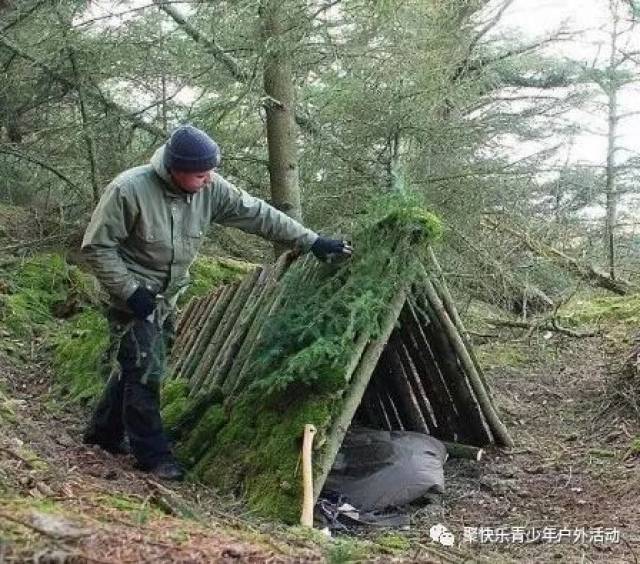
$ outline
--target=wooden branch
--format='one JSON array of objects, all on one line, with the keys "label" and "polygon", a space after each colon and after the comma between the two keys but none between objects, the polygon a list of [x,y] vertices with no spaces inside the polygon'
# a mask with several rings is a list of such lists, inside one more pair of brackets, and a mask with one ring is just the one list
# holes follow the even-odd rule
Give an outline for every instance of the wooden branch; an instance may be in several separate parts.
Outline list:
[{"label": "wooden branch", "polygon": [[583,263],[555,248],[535,240],[527,233],[514,228],[489,217],[485,217],[485,223],[493,228],[506,232],[520,240],[530,251],[540,256],[553,259],[556,263],[570,271],[578,276],[582,279],[594,285],[608,290],[618,295],[625,295],[633,291],[637,291],[637,288],[628,282],[618,279],[614,279],[587,263]]},{"label": "wooden branch", "polygon": [[198,367],[197,371],[198,379],[194,381],[194,387],[200,387],[204,389],[209,389],[216,384],[213,369],[218,356],[222,351],[231,333],[233,328],[238,321],[238,316],[245,304],[246,300],[253,288],[255,283],[260,275],[261,269],[255,269],[244,277],[216,327],[201,357],[197,359]]},{"label": "wooden branch", "polygon": [[525,321],[513,320],[494,318],[486,318],[484,321],[489,324],[498,327],[509,327],[527,329],[535,331],[548,331],[557,332],[571,337],[578,338],[593,337],[601,334],[601,330],[585,331],[577,331],[558,325],[556,319],[549,320],[545,320],[539,323],[533,321],[529,322]]},{"label": "wooden branch", "polygon": [[[136,126],[160,138],[166,138],[166,132],[160,128],[143,120],[116,103],[104,95],[94,84],[94,89],[85,89],[84,91],[87,96],[102,104],[107,109],[112,111],[122,118],[132,123]],[[5,47],[18,56],[29,61],[45,72],[56,81],[72,90],[76,90],[76,85],[71,81],[51,68],[45,63],[23,50],[6,37],[0,34],[0,45]]]},{"label": "wooden branch", "polygon": [[0,146],[0,153],[4,153],[35,164],[52,173],[67,184],[69,186],[80,196],[85,196],[83,189],[72,181],[64,174],[54,167],[39,158],[35,156],[26,154],[20,151],[4,146]]},{"label": "wooden branch", "polygon": [[438,317],[462,365],[484,415],[493,433],[500,444],[511,448],[514,444],[507,429],[500,419],[477,372],[466,348],[455,326],[448,315],[444,306],[431,282],[427,278],[424,285],[426,295],[434,312]]},{"label": "wooden branch", "polygon": [[[428,250],[430,259],[435,269],[436,276],[431,278],[435,288],[442,300],[447,311],[458,331],[468,352],[482,382],[485,387],[490,398],[492,397],[491,391],[489,387],[483,370],[478,360],[476,355],[468,333],[455,305],[455,303],[446,283],[443,271],[432,248],[430,246]],[[423,272],[426,277],[427,274],[423,266]]]},{"label": "wooden branch", "polygon": [[318,465],[319,471],[314,482],[314,500],[319,495],[354,415],[360,403],[381,354],[394,328],[399,315],[406,300],[406,290],[400,290],[390,304],[388,312],[383,322],[379,336],[368,344],[353,375],[351,384],[346,393],[340,410],[327,433],[327,439]]},{"label": "wooden branch", "polygon": [[[422,349],[427,352],[418,353],[430,358],[432,363],[436,368],[432,380],[437,387],[430,390],[429,399],[437,416],[436,408],[437,402],[441,404],[440,410],[445,410],[444,417],[451,422],[447,427],[439,422],[438,438],[449,439],[454,441],[463,440],[479,446],[494,443],[494,437],[483,413],[482,407],[475,396],[465,372],[460,366],[457,354],[443,324],[428,302],[421,303],[417,296],[414,304],[410,303],[414,317],[429,320],[429,324],[423,326],[424,339]],[[445,390],[440,393],[439,388]]]},{"label": "wooden branch", "polygon": [[[406,353],[413,362],[418,372],[416,376],[424,396],[422,400],[422,409],[427,411],[432,417],[442,436],[455,439],[456,430],[460,428],[461,424],[457,411],[453,408],[453,403],[464,399],[455,395],[456,386],[452,384],[452,377],[444,373],[448,367],[442,363],[444,353],[436,349],[436,344],[427,335],[429,321],[419,319],[409,300],[403,311],[400,319],[403,327],[402,338]],[[469,404],[465,401],[460,401],[464,410]],[[481,428],[481,421],[476,425],[472,418],[474,427]],[[478,413],[480,408],[476,405]]]}]

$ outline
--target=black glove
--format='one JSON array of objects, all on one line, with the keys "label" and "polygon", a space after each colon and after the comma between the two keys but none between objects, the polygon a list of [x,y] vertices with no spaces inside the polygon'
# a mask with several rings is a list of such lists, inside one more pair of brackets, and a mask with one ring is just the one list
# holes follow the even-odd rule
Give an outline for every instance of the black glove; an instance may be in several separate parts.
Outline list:
[{"label": "black glove", "polygon": [[131,296],[126,301],[127,304],[136,318],[143,320],[147,318],[151,314],[152,314],[156,306],[156,298],[155,294],[143,286],[139,286]]},{"label": "black glove", "polygon": [[346,241],[331,239],[319,236],[311,247],[311,251],[319,260],[330,260],[334,257],[339,256],[350,256],[353,251],[352,247]]}]

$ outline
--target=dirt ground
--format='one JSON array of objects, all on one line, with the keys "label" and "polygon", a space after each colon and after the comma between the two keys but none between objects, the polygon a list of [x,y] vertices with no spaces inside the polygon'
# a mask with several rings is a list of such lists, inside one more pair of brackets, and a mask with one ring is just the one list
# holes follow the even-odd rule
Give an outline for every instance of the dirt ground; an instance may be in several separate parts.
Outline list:
[{"label": "dirt ground", "polygon": [[231,499],[221,499],[202,485],[188,484],[167,487],[134,470],[131,457],[113,456],[99,449],[80,444],[83,415],[73,408],[61,409],[47,401],[51,375],[45,365],[33,366],[33,373],[20,368],[3,354],[0,358],[2,386],[10,400],[5,399],[0,420],[0,479],[7,491],[0,490],[0,562],[236,562],[316,562],[322,559],[314,543],[284,535],[284,529],[260,523],[244,515],[242,507]]},{"label": "dirt ground", "polygon": [[[540,346],[511,345],[521,349],[511,362],[497,361],[489,371],[498,406],[514,436],[516,447],[509,451],[488,451],[479,463],[451,459],[445,467],[447,492],[440,503],[414,508],[412,528],[392,534],[403,540],[402,551],[384,551],[366,560],[426,562],[636,562],[640,552],[640,515],[638,508],[639,458],[625,455],[633,439],[640,435],[637,417],[611,400],[616,383],[608,374],[600,338],[574,339],[556,337]],[[327,552],[317,540],[277,525],[260,522],[231,497],[223,497],[198,483],[169,488],[134,470],[131,458],[113,456],[79,442],[85,413],[52,401],[49,392],[52,376],[46,363],[25,344],[16,343],[10,357],[0,352],[0,407],[0,514],[0,562],[282,562],[351,561],[363,559],[350,550]],[[437,522],[447,526],[456,539],[453,547],[442,546],[430,539],[429,530]]]},{"label": "dirt ground", "polygon": [[608,373],[608,361],[603,354],[601,338],[575,339],[557,337],[543,349],[528,349],[529,358],[518,366],[490,371],[497,401],[516,442],[516,447],[510,452],[490,452],[480,465],[454,460],[447,464],[447,488],[442,517],[453,533],[463,538],[466,526],[468,539],[462,544],[476,556],[498,553],[520,562],[637,562],[640,555],[640,523],[639,500],[640,460],[627,451],[639,432],[637,414],[625,408],[613,397],[618,381]]}]

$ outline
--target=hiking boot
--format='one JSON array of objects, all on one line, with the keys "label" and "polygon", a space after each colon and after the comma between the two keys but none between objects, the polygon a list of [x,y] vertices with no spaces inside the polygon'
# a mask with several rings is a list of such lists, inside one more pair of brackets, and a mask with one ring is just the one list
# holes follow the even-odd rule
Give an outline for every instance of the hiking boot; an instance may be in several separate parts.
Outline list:
[{"label": "hiking boot", "polygon": [[161,462],[146,471],[154,477],[161,480],[176,481],[184,481],[184,470],[178,462],[170,460],[168,461]]},{"label": "hiking boot", "polygon": [[93,434],[88,433],[83,436],[83,443],[89,445],[96,445],[113,455],[127,455],[132,453],[127,439],[125,438],[118,442],[107,442],[100,440]]}]

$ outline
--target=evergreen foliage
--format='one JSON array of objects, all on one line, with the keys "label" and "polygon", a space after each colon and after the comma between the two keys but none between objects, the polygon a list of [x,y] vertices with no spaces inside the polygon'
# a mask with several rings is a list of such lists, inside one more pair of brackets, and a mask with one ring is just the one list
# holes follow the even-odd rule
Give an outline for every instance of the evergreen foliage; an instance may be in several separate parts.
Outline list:
[{"label": "evergreen foliage", "polygon": [[285,391],[293,384],[312,386],[321,390],[330,391],[344,384],[344,369],[353,352],[356,336],[364,332],[374,339],[378,335],[381,321],[393,296],[410,280],[414,279],[425,260],[427,245],[441,236],[442,228],[438,217],[417,207],[407,205],[402,196],[390,197],[367,216],[368,226],[365,221],[354,234],[353,241],[356,250],[352,259],[335,264],[319,265],[315,268],[305,269],[299,264],[289,269],[282,282],[282,290],[286,305],[268,321],[264,340],[259,347],[251,380],[255,389],[268,395]]}]

